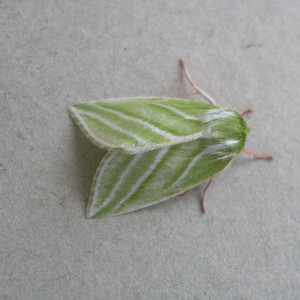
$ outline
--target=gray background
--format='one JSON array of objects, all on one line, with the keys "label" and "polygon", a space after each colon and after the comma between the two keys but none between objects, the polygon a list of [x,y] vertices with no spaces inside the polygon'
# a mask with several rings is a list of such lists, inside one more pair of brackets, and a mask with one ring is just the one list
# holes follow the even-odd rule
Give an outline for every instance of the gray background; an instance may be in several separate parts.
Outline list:
[{"label": "gray background", "polygon": [[[1,260],[0,271],[1,299],[299,299],[300,289],[299,175],[300,81],[300,5],[299,1],[103,1],[7,1],[0,1],[0,192]],[[185,57],[197,82],[223,105],[242,109],[250,105],[256,113],[246,118],[251,129],[247,146],[256,151],[274,154],[274,162],[256,161],[243,155],[220,177],[208,193],[209,214],[203,216],[199,211],[200,187],[181,197],[177,197],[162,204],[123,216],[96,221],[85,219],[85,209],[93,175],[104,152],[91,144],[81,133],[69,117],[67,108],[76,102],[110,98],[148,95],[199,98],[184,80],[178,62],[180,56]]]}]

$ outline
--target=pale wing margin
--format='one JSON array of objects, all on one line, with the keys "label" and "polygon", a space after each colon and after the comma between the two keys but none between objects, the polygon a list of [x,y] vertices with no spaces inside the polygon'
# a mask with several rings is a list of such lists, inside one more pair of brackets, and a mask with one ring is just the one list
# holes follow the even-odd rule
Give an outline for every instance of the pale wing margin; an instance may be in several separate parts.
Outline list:
[{"label": "pale wing margin", "polygon": [[131,212],[163,201],[171,197],[179,194],[203,182],[222,170],[231,161],[233,157],[239,154],[241,145],[239,140],[224,140],[220,142],[208,143],[204,140],[200,139],[198,140],[133,155],[116,150],[109,152],[100,165],[96,173],[93,183],[87,211],[87,218],[99,218]]},{"label": "pale wing margin", "polygon": [[193,100],[170,98],[158,98],[152,97],[150,98],[113,99],[94,102],[80,103],[75,105],[70,108],[70,113],[85,135],[94,143],[98,146],[107,150],[116,149],[120,149],[128,153],[136,153],[161,148],[172,145],[191,141],[203,137],[207,137],[208,131],[206,126],[206,122],[201,119],[202,115],[211,110],[219,110],[214,106]]}]

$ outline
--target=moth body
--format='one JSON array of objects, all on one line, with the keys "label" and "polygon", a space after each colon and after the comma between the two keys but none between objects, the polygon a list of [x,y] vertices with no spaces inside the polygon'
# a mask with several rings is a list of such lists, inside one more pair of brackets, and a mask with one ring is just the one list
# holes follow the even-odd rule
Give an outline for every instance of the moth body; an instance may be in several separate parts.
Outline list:
[{"label": "moth body", "polygon": [[116,99],[76,104],[70,108],[71,115],[84,133],[94,144],[109,151],[98,167],[92,186],[87,212],[88,218],[97,218],[125,213],[158,203],[181,193],[207,180],[225,168],[235,156],[241,152],[245,144],[248,129],[244,120],[239,113],[232,109],[219,107],[194,100],[150,97],[145,98]]}]

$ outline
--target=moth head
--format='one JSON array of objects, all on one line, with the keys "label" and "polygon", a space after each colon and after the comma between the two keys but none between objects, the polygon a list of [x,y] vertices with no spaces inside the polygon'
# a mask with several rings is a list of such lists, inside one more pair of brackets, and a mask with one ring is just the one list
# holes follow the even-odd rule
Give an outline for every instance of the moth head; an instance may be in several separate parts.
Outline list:
[{"label": "moth head", "polygon": [[[210,138],[214,143],[226,145],[235,152],[239,153],[243,149],[249,129],[245,121],[240,114],[236,111],[232,109],[226,108],[217,109],[209,110],[201,115],[200,119],[204,124],[204,129],[203,127],[205,137],[209,139]],[[230,140],[232,143],[227,144]],[[237,141],[234,143],[231,141]]]}]

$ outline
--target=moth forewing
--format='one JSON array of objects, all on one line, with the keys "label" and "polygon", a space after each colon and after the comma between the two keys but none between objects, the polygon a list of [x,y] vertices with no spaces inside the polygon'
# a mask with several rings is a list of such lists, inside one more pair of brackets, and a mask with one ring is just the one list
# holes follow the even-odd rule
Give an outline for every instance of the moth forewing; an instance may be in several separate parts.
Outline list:
[{"label": "moth forewing", "polygon": [[81,103],[75,105],[70,108],[70,113],[85,135],[94,143],[100,147],[108,150],[115,149],[120,149],[128,153],[137,153],[165,147],[195,140],[199,138],[210,138],[209,133],[211,126],[211,122],[231,118],[237,118],[238,113],[226,108],[221,109],[216,106],[193,100],[169,98],[154,98],[142,98],[120,99],[104,100],[95,102]]}]

